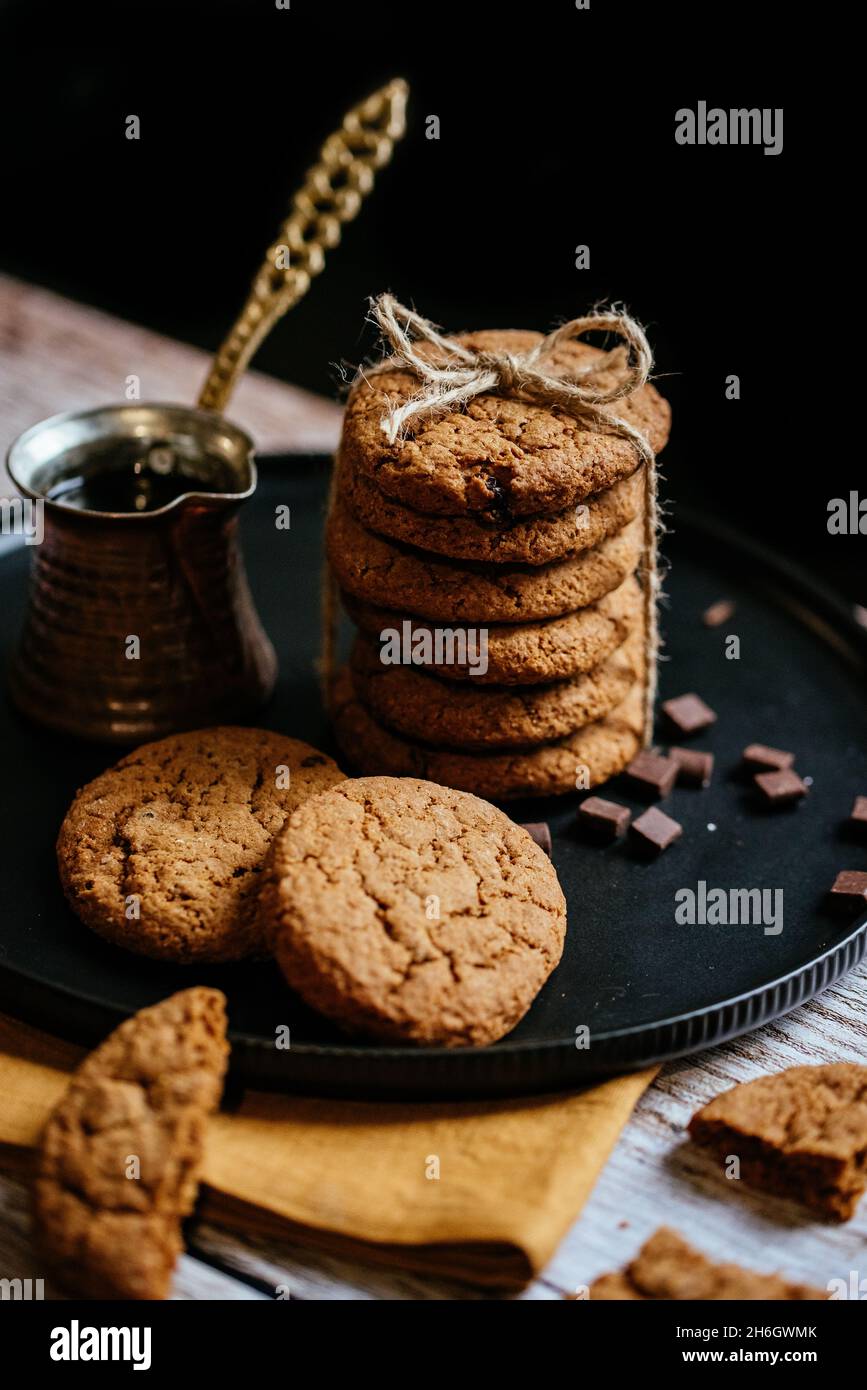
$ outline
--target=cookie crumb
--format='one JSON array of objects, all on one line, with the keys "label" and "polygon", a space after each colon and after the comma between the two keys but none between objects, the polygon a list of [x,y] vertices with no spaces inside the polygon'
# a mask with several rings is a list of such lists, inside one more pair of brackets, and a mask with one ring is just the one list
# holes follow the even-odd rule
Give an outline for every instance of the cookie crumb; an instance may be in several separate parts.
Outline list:
[{"label": "cookie crumb", "polygon": [[736,606],[733,601],[726,599],[721,599],[707,607],[702,616],[703,623],[706,627],[713,628],[720,626],[731,618],[734,614]]}]

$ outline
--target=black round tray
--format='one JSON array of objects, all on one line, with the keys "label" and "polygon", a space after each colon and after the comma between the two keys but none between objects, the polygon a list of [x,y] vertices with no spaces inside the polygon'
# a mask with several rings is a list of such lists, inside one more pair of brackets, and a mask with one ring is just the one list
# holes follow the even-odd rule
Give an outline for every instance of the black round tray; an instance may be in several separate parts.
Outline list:
[{"label": "black round tray", "polygon": [[[4,794],[0,824],[0,1008],[52,1031],[89,1044],[130,1013],[194,982],[218,985],[229,996],[233,1077],[254,1086],[360,1097],[492,1096],[555,1089],[707,1047],[778,1017],[824,988],[862,958],[867,940],[867,918],[854,922],[829,916],[824,896],[839,869],[867,867],[867,847],[848,841],[842,827],[856,794],[867,794],[867,637],[840,603],[795,569],[700,518],[677,513],[665,548],[670,561],[661,698],[696,689],[719,714],[718,724],[693,744],[714,751],[718,766],[709,790],[676,789],[664,808],[684,825],[684,836],[656,862],[640,862],[622,845],[600,848],[584,843],[574,825],[579,796],[507,806],[516,821],[549,821],[553,833],[554,861],[568,900],[569,926],[564,959],[523,1021],[507,1039],[482,1050],[411,1049],[350,1042],[292,996],[272,963],[194,969],[160,966],[108,946],[79,924],[61,896],[54,864],[55,835],[75,789],[115,759],[117,751],[47,735],[0,702]],[[281,662],[277,693],[259,721],[333,751],[315,680],[326,460],[293,457],[263,461],[258,492],[243,514],[242,527],[251,586]],[[762,926],[678,925],[675,892],[703,881],[710,887],[783,889],[783,932],[766,935]],[[737,772],[740,750],[754,740],[796,750],[799,772],[814,779],[809,797],[792,811],[764,812]],[[28,557],[22,547],[0,557],[0,645],[6,658],[22,618]],[[705,629],[701,612],[721,595],[737,601],[736,616],[723,628]],[[617,779],[607,793],[637,810],[642,806]],[[279,502],[291,507],[291,530],[276,530],[273,519]],[[727,633],[740,637],[740,659],[726,659]],[[292,1031],[289,1051],[273,1045],[280,1024]],[[583,1027],[589,1028],[589,1047],[575,1046]]]}]

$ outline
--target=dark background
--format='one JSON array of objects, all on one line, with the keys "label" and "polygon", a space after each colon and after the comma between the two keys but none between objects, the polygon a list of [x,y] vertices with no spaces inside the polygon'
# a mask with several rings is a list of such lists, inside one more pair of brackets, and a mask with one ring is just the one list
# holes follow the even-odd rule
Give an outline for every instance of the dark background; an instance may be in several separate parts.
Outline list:
[{"label": "dark background", "polygon": [[[259,352],[257,367],[320,391],[337,390],[337,362],[355,363],[375,346],[364,320],[367,296],[388,288],[446,327],[528,326],[546,329],[604,299],[621,301],[649,327],[662,388],[674,405],[674,434],[663,460],[669,498],[696,502],[801,561],[856,601],[867,604],[862,537],[827,535],[827,501],[859,486],[863,470],[854,430],[839,422],[843,400],[830,398],[847,376],[824,359],[854,262],[829,155],[833,142],[793,48],[791,10],[757,3],[747,10],[670,3],[636,6],[597,0],[580,13],[571,0],[543,0],[513,8],[491,4],[340,4],[302,0],[279,12],[271,0],[113,7],[102,19],[85,5],[62,17],[19,2],[1,5],[3,170],[9,195],[0,233],[0,264],[9,271],[203,347],[216,349],[308,163],[349,104],[396,74],[412,82],[409,136],[312,290]],[[784,151],[775,158],[754,147],[679,147],[674,140],[674,112],[701,99],[719,106],[785,107]],[[590,245],[591,270],[574,269],[574,247]],[[725,377],[740,376],[742,400],[724,400]],[[124,138],[128,114],[141,117],[141,141]],[[440,141],[424,138],[428,114],[441,117]]]}]

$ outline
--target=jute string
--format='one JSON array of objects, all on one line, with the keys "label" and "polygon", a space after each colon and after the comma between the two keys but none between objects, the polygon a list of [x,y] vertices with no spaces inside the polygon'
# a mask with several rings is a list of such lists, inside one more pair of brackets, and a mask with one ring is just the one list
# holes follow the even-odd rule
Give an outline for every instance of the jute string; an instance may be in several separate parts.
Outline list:
[{"label": "jute string", "polygon": [[[659,647],[658,607],[661,585],[657,543],[661,525],[656,458],[644,434],[609,408],[648,382],[653,356],[641,326],[627,314],[611,310],[577,317],[551,332],[526,353],[479,352],[442,335],[431,322],[385,293],[372,303],[372,316],[392,354],[362,371],[366,380],[391,369],[408,369],[420,380],[420,390],[382,416],[381,428],[388,443],[396,443],[413,420],[460,409],[478,395],[491,393],[562,407],[589,430],[621,437],[632,443],[644,467],[644,545],[640,572],[644,596],[645,668],[644,744],[652,739]],[[551,358],[558,347],[592,331],[615,334],[621,344],[566,372],[554,367]],[[333,581],[325,583],[323,673],[327,693],[334,670],[336,597]],[[418,351],[416,344],[427,344],[437,350],[431,358]],[[613,384],[603,385],[604,377],[614,373]]]}]

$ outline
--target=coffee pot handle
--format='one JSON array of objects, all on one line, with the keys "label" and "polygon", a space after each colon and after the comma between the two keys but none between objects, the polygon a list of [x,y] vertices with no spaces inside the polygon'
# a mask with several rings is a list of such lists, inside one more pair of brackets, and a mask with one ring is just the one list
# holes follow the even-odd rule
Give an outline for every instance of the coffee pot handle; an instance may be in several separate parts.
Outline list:
[{"label": "coffee pot handle", "polygon": [[277,321],[306,294],[313,277],[324,269],[326,251],[340,244],[342,225],[354,219],[374,184],[375,172],[389,163],[396,143],[405,133],[405,110],[409,87],[403,79],[395,79],[349,110],[340,127],[323,143],[317,163],[308,171],[275,241],[268,249],[240,315],[218,351],[199,396],[199,407],[219,413],[223,412],[242,372]]}]

